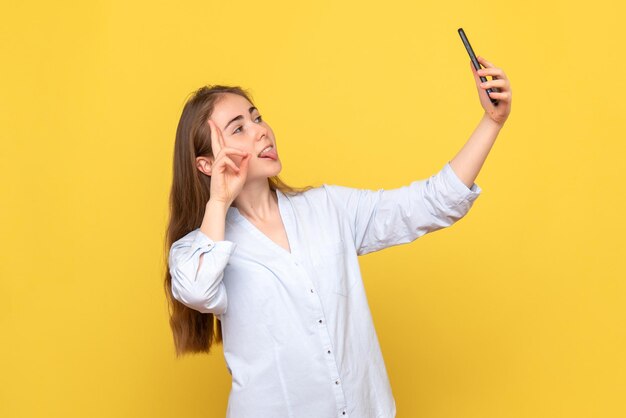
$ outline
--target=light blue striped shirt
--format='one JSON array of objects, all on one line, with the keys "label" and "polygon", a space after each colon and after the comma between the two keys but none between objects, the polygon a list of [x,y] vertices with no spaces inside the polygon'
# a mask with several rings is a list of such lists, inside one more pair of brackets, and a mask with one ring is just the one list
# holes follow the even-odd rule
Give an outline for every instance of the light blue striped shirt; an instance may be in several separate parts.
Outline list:
[{"label": "light blue striped shirt", "polygon": [[[279,209],[291,249],[291,253],[273,241],[250,222],[234,207],[229,207],[226,217],[225,237],[224,241],[213,241],[197,228],[172,244],[169,255],[169,266],[172,277],[172,293],[177,300],[201,312],[211,312],[221,319],[225,361],[232,378],[226,418],[345,418],[390,418],[396,415],[396,407],[369,307],[357,256],[413,241],[424,234],[450,226],[466,214],[482,190],[475,182],[470,189],[460,180],[448,162],[437,174],[395,189],[368,190],[325,184],[292,197],[277,190]],[[204,253],[203,262],[198,272],[199,256]]]}]

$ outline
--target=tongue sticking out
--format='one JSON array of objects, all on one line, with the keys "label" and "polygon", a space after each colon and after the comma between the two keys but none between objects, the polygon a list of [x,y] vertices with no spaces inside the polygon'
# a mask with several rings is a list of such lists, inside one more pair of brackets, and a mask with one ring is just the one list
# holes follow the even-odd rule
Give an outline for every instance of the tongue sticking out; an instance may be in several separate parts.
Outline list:
[{"label": "tongue sticking out", "polygon": [[271,150],[263,154],[260,158],[266,158],[274,160],[277,160],[277,154],[274,148],[271,149]]}]

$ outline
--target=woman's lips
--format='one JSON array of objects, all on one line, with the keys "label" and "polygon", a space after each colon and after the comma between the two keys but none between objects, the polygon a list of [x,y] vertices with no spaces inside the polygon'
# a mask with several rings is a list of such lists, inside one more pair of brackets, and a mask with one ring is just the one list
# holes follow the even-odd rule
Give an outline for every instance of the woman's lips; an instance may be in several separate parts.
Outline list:
[{"label": "woman's lips", "polygon": [[277,160],[277,154],[275,148],[272,148],[271,150],[267,152],[261,157],[258,158],[268,158],[273,160]]}]

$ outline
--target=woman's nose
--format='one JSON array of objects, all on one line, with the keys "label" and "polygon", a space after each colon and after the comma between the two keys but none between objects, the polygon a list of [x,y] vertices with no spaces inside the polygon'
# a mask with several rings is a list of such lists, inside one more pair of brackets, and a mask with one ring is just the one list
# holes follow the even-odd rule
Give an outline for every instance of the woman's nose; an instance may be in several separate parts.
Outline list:
[{"label": "woman's nose", "polygon": [[261,126],[259,126],[257,130],[257,134],[256,136],[257,140],[259,140],[263,138],[268,136],[268,131],[267,127]]}]

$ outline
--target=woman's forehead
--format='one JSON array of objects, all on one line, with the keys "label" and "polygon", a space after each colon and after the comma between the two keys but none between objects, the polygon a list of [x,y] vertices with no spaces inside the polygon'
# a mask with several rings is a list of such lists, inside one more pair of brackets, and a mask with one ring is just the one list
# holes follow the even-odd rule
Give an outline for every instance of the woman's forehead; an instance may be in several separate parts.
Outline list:
[{"label": "woman's forehead", "polygon": [[230,113],[235,112],[245,111],[247,112],[250,107],[253,106],[246,98],[240,95],[231,93],[224,93],[216,102],[214,108],[214,112],[221,112],[219,113],[228,112]]}]

